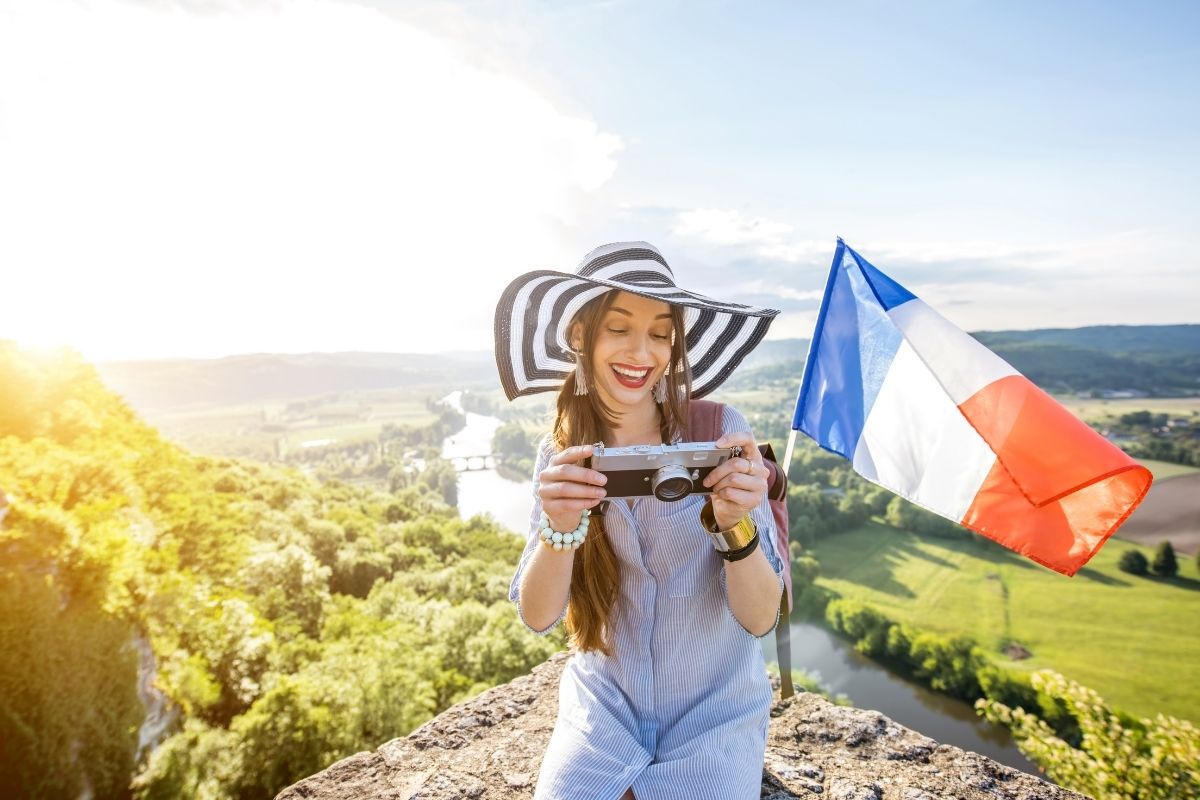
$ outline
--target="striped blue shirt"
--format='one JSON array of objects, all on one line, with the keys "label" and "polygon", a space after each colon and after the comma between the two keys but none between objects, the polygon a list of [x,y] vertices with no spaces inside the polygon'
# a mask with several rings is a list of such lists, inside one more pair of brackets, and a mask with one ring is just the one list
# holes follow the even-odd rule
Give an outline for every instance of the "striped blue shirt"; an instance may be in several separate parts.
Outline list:
[{"label": "striped blue shirt", "polygon": [[[568,661],[561,680],[557,721],[541,766],[534,800],[617,800],[631,785],[637,800],[708,797],[751,800],[759,797],[772,691],[766,675],[759,638],[744,629],[729,609],[723,564],[698,520],[705,496],[692,495],[670,504],[652,497],[610,501],[605,517],[607,534],[620,564],[620,593],[614,623],[614,656],[575,652]],[[536,527],[541,513],[537,477],[555,452],[548,436],[542,441],[533,481],[533,506],[528,540],[508,594],[520,611],[519,586],[525,568],[540,545]],[[773,517],[765,499],[751,515],[760,533],[760,543],[782,589],[783,564],[775,550]],[[743,416],[727,404],[721,423],[725,432],[750,430]],[[547,633],[566,616],[566,605],[557,621],[539,634]]]}]

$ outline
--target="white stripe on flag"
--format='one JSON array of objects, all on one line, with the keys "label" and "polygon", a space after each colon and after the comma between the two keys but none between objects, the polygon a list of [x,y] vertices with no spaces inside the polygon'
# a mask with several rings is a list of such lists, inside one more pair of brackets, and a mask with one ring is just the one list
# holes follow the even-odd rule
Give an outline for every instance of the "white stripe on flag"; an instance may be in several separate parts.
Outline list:
[{"label": "white stripe on flag", "polygon": [[943,317],[920,299],[913,299],[891,309],[888,313],[899,330],[932,371],[955,405],[961,404],[989,384],[1000,378],[1020,374],[1006,362],[978,341]]},{"label": "white stripe on flag", "polygon": [[995,461],[995,455],[966,419],[908,342],[900,344],[866,421],[854,454],[853,464],[857,472],[927,508],[957,521],[962,519]]}]

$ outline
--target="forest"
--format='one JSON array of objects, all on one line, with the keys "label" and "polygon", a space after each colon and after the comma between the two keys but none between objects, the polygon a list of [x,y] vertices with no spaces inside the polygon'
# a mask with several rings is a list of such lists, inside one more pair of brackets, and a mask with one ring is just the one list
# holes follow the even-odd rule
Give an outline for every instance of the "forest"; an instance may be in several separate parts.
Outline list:
[{"label": "forest", "polygon": [[[487,518],[461,520],[440,491],[417,479],[388,492],[307,477],[294,469],[191,454],[161,438],[101,383],[94,369],[71,352],[33,353],[0,342],[0,487],[9,509],[0,526],[0,775],[0,797],[265,798],[340,758],[406,733],[457,701],[528,671],[564,645],[560,634],[536,638],[521,625],[505,595],[522,542]],[[146,759],[146,706],[169,735]]]}]

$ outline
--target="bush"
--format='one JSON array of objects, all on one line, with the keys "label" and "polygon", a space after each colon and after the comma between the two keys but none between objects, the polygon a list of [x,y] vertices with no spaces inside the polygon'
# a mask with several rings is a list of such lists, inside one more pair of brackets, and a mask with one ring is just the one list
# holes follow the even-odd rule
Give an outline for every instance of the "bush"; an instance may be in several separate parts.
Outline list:
[{"label": "bush", "polygon": [[885,514],[885,521],[894,527],[911,532],[917,535],[951,539],[971,538],[971,531],[950,520],[914,504],[899,496],[894,496],[888,503]]},{"label": "bush", "polygon": [[1046,723],[1033,714],[991,699],[976,701],[976,711],[989,720],[1009,727],[1021,751],[1042,766],[1049,778],[1064,787],[1101,800],[1151,800],[1200,796],[1200,732],[1189,722],[1160,714],[1154,719],[1133,720],[1109,708],[1097,693],[1050,671],[1038,671],[1031,676],[1032,688],[1063,705],[1077,721],[1082,732],[1079,748],[1060,738]]},{"label": "bush", "polygon": [[1119,569],[1127,573],[1135,575],[1147,575],[1149,564],[1145,556],[1139,550],[1128,550],[1121,554],[1118,564]]},{"label": "bush", "polygon": [[793,598],[815,584],[820,571],[819,563],[813,555],[804,551],[801,545],[797,542],[789,542]]},{"label": "bush", "polygon": [[1169,541],[1164,541],[1157,550],[1151,568],[1154,573],[1163,577],[1175,577],[1178,572],[1178,564],[1173,547]]}]

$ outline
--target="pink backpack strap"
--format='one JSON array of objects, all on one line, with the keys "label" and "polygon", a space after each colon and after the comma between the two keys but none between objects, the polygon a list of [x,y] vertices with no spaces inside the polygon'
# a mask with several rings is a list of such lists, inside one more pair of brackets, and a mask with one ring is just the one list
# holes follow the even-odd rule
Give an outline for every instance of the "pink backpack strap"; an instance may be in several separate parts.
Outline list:
[{"label": "pink backpack strap", "polygon": [[721,426],[724,404],[712,401],[702,400],[690,400],[688,412],[689,412],[688,427],[684,434],[684,441],[714,441],[720,438],[723,432]]},{"label": "pink backpack strap", "polygon": [[[768,501],[775,524],[775,548],[784,565],[784,580],[785,588],[780,601],[780,621],[776,631],[777,648],[781,677],[781,696],[785,698],[794,695],[791,672],[790,615],[793,606],[787,507],[787,474],[777,462],[772,446],[765,442],[759,449],[768,470]],[[715,441],[721,437],[724,404],[705,400],[691,400],[689,404],[687,429],[684,434],[685,441]]]}]

